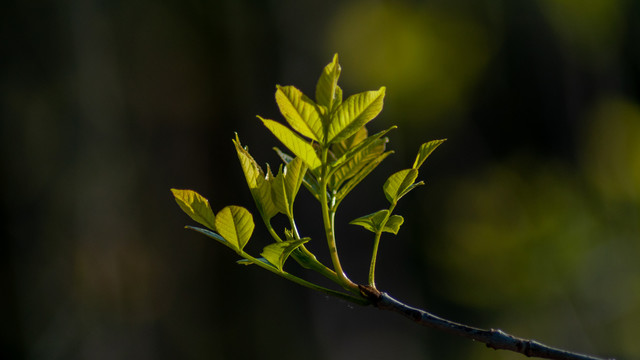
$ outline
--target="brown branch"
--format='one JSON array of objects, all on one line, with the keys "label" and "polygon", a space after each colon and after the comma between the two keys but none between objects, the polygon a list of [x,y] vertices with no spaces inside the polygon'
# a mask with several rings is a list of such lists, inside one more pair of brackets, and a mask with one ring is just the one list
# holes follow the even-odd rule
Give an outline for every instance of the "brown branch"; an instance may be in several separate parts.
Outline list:
[{"label": "brown branch", "polygon": [[422,325],[436,329],[484,343],[490,348],[497,350],[507,350],[523,354],[529,357],[534,357],[561,360],[605,360],[601,358],[575,353],[550,347],[536,341],[516,337],[497,329],[487,330],[473,327],[447,320],[420,309],[409,306],[393,298],[387,294],[367,286],[360,285],[360,290],[363,296],[370,300],[374,306],[380,309],[398,313]]}]

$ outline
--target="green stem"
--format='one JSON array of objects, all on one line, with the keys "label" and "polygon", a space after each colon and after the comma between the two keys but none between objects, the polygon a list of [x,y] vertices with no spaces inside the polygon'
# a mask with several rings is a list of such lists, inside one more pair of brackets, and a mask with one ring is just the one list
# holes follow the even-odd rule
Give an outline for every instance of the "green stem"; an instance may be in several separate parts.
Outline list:
[{"label": "green stem", "polygon": [[281,271],[272,265],[266,263],[257,259],[243,251],[239,251],[238,254],[252,263],[262,268],[293,282],[311,289],[345,300],[352,302],[359,305],[367,305],[371,302],[359,296],[355,296],[323,287],[310,282],[284,271]]},{"label": "green stem", "polygon": [[321,203],[324,228],[327,240],[328,248],[335,272],[340,280],[339,284],[344,288],[353,292],[359,292],[359,287],[347,277],[343,270],[340,262],[336,244],[334,223],[335,219],[335,211],[329,209],[329,200],[327,196],[328,172],[327,158],[328,148],[324,148],[322,151],[322,165],[320,187],[321,195]]},{"label": "green stem", "polygon": [[376,231],[374,241],[371,261],[368,280],[369,284],[372,288],[376,289],[375,280],[375,270],[378,250],[382,232],[392,213],[395,208],[397,203],[393,202],[390,207],[387,214],[383,220],[378,231]]},{"label": "green stem", "polygon": [[[339,284],[340,282],[335,272],[317,260],[314,254],[309,251],[303,244],[299,248],[294,251],[291,255],[300,265],[304,267],[315,271],[319,273],[327,278],[332,281]],[[290,217],[289,219],[295,239],[299,239],[301,238],[296,225],[294,218]]]}]

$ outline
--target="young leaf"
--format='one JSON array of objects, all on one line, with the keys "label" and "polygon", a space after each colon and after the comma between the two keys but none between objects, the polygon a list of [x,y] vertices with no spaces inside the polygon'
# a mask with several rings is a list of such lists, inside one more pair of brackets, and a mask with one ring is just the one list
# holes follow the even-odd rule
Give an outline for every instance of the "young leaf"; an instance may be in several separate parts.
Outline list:
[{"label": "young leaf", "polygon": [[216,217],[216,228],[219,234],[227,241],[228,241],[235,250],[241,251],[248,242],[254,229],[253,217],[249,211],[242,207],[238,206],[227,206],[220,211]]},{"label": "young leaf", "polygon": [[[357,225],[361,226],[370,231],[375,233],[380,231],[385,218],[386,218],[389,211],[385,209],[386,210],[381,210],[375,213],[369,214],[351,221],[350,224]],[[397,234],[401,225],[402,225],[405,219],[401,216],[397,215],[393,215],[388,218],[386,223],[381,231],[390,233]]]},{"label": "young leaf", "polygon": [[[364,148],[369,146],[375,141],[383,136],[388,132],[392,130],[398,128],[395,125],[387,129],[379,132],[371,136],[366,137],[361,141],[356,141],[355,137],[362,133],[363,129],[366,135],[366,128],[364,127],[357,133],[348,139],[340,143],[334,144],[334,145],[341,145],[337,147],[338,151],[334,151],[339,158],[334,161],[331,165],[334,169],[349,160]],[[350,139],[354,139],[354,142],[349,143]],[[388,139],[384,139],[385,145],[388,141]]]},{"label": "young leaf", "polygon": [[404,222],[404,218],[402,216],[398,215],[391,215],[388,220],[384,227],[383,231],[386,232],[392,233],[397,235],[398,232],[400,227],[403,223]]},{"label": "young leaf", "polygon": [[290,213],[292,214],[293,210],[293,204],[296,196],[303,181],[307,168],[304,162],[298,157],[297,157],[285,166],[285,173],[284,184],[285,190],[288,200]]},{"label": "young leaf", "polygon": [[273,181],[271,187],[271,196],[277,210],[281,213],[291,217],[292,215],[289,210],[290,210],[289,198],[288,198],[285,186],[285,174],[283,170],[283,166],[281,165],[278,172]]},{"label": "young leaf", "polygon": [[435,140],[422,144],[420,148],[417,156],[412,167],[414,169],[419,169],[424,162],[427,158],[439,145],[443,143],[447,139],[442,139],[440,140]]},{"label": "young leaf", "polygon": [[[315,176],[308,170],[303,177],[303,183],[309,191],[316,199],[320,200],[321,191],[321,187]],[[274,149],[283,162],[287,163],[291,162],[294,158],[292,156],[285,153],[275,146]]]},{"label": "young leaf", "polygon": [[414,184],[414,182],[418,175],[418,170],[414,169],[405,169],[392,174],[387,180],[383,186],[384,193],[388,201],[392,204],[396,203],[404,195],[420,183]]},{"label": "young leaf", "polygon": [[379,156],[364,167],[354,176],[348,180],[346,184],[341,187],[336,196],[336,204],[338,204],[345,198],[348,193],[352,190],[367,176],[389,155],[393,153],[393,151],[387,151]]},{"label": "young leaf", "polygon": [[309,168],[314,169],[318,168],[322,165],[321,161],[312,145],[304,140],[301,136],[297,135],[285,126],[275,121],[262,118],[258,116],[263,123],[287,148],[297,156],[301,158],[308,166]]},{"label": "young leaf", "polygon": [[385,92],[385,87],[381,87],[378,91],[369,91],[350,96],[347,100],[342,103],[331,116],[326,143],[330,143],[342,141],[360,130],[361,127],[378,115],[382,109]]},{"label": "young leaf", "polygon": [[310,240],[310,238],[304,238],[297,240],[289,240],[281,242],[274,243],[267,246],[263,249],[262,256],[282,272],[284,263],[292,252],[299,247]]},{"label": "young leaf", "polygon": [[341,68],[338,62],[338,55],[335,54],[331,63],[328,64],[324,69],[317,83],[315,96],[317,104],[324,106],[331,112],[342,100],[342,93],[337,84],[339,76],[340,76]]},{"label": "young leaf", "polygon": [[195,221],[207,227],[212,230],[216,231],[215,220],[215,216],[211,208],[207,199],[203,197],[195,191],[183,189],[171,189],[175,199],[180,208]]},{"label": "young leaf", "polygon": [[299,90],[292,86],[278,86],[275,97],[281,112],[293,129],[305,136],[320,143],[324,141],[324,131],[320,115],[316,108],[316,104]]},{"label": "young leaf", "polygon": [[270,169],[266,176],[261,168],[249,153],[247,149],[242,146],[236,133],[236,138],[233,142],[250,191],[258,209],[262,216],[268,220],[277,214],[277,210],[271,198],[271,187],[272,175],[270,178]]},{"label": "young leaf", "polygon": [[337,189],[345,181],[356,174],[371,161],[375,160],[378,156],[384,152],[387,138],[375,139],[374,141],[368,142],[367,146],[361,147],[359,151],[349,156],[348,160],[336,169],[331,172],[329,181],[331,189]]}]

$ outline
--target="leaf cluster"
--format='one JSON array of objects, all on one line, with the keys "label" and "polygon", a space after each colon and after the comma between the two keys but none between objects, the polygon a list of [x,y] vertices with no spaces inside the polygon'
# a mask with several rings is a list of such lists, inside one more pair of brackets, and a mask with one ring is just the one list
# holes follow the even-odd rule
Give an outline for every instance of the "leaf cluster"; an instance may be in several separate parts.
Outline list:
[{"label": "leaf cluster", "polygon": [[[215,215],[206,199],[194,191],[171,189],[180,208],[195,221],[206,228],[188,227],[214,239],[235,251],[242,258],[239,263],[254,264],[302,285],[356,302],[365,301],[359,291],[359,287],[346,276],[339,259],[334,226],[337,209],[348,194],[392,152],[385,149],[389,139],[385,136],[397,126],[369,135],[366,125],[381,112],[386,91],[385,87],[352,95],[344,99],[338,80],[342,71],[336,54],[332,61],[323,70],[315,88],[315,99],[311,99],[293,86],[276,86],[275,99],[286,124],[258,116],[263,125],[281,142],[285,149],[274,148],[282,161],[275,174],[267,163],[264,170],[240,141],[237,133],[233,142],[247,185],[254,200],[258,213],[274,242],[265,246],[259,257],[254,257],[244,251],[255,227],[253,216],[246,208],[238,206],[226,206]],[[412,167],[392,174],[383,185],[383,192],[391,207],[354,219],[351,223],[374,233],[374,247],[368,285],[375,288],[374,277],[377,250],[382,232],[397,234],[404,221],[403,216],[392,214],[397,202],[406,194],[423,183],[417,180],[419,169],[427,158],[444,140],[435,140],[422,145]],[[328,266],[320,262],[304,245],[313,239],[308,236],[302,237],[295,221],[294,202],[302,186],[319,202],[324,230],[332,264]],[[333,290],[306,281],[285,271],[284,264],[290,256],[304,267],[318,272],[342,287],[346,292]],[[271,221],[277,215],[286,216],[290,226],[280,233],[273,228]]]}]

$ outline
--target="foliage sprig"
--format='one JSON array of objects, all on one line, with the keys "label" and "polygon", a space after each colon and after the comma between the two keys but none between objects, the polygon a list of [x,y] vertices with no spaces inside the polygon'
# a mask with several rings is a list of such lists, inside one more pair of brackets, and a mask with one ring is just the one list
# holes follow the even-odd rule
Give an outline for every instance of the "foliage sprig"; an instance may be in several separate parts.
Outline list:
[{"label": "foliage sprig", "polygon": [[[373,244],[367,285],[357,284],[347,276],[340,261],[335,230],[335,217],[342,200],[386,158],[394,152],[386,150],[388,132],[397,127],[393,126],[370,136],[365,126],[382,111],[386,87],[353,95],[343,100],[343,93],[338,84],[341,68],[336,54],[320,75],[313,100],[293,86],[276,86],[275,99],[287,125],[258,116],[262,123],[284,146],[289,152],[274,148],[282,161],[275,176],[268,164],[265,171],[241,143],[237,133],[233,142],[243,173],[261,219],[274,242],[266,245],[259,256],[250,255],[243,250],[251,238],[255,225],[253,216],[246,208],[234,205],[225,207],[214,214],[208,200],[193,190],[172,189],[176,202],[185,213],[204,227],[187,226],[187,228],[210,237],[236,252],[241,258],[237,263],[257,266],[306,287],[362,305],[371,304],[381,309],[397,312],[422,324],[480,341],[495,349],[507,349],[528,355],[554,359],[598,359],[592,357],[550,348],[534,341],[517,338],[498,330],[483,330],[452,322],[404,304],[377,289],[375,275],[379,244],[383,233],[398,234],[405,218],[393,213],[399,200],[425,182],[418,180],[419,170],[426,160],[446,139],[428,141],[421,145],[412,166],[396,172],[387,178],[382,187],[383,193],[389,203],[389,207],[354,219],[349,222],[373,233]],[[302,185],[319,202],[325,239],[331,259],[331,265],[323,264],[304,246],[313,239],[298,227],[295,220],[294,203]],[[285,264],[290,257],[305,268],[318,272],[339,286],[342,290],[335,290],[309,281],[285,271]],[[288,218],[289,227],[278,233],[270,222],[278,215]]]}]

